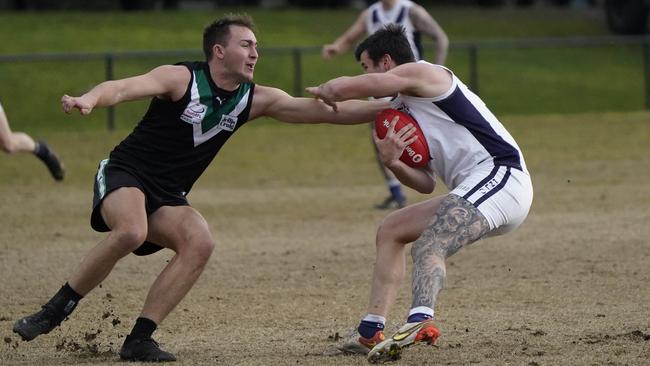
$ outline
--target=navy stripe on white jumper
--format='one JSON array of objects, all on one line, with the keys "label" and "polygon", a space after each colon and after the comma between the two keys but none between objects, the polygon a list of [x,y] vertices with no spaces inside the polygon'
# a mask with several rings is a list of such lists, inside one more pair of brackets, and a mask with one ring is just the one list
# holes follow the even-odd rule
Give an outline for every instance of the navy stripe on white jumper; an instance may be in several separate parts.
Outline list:
[{"label": "navy stripe on white jumper", "polygon": [[508,143],[494,130],[490,124],[463,93],[458,85],[453,92],[446,98],[442,100],[432,102],[446,114],[456,123],[466,128],[486,150],[492,156],[495,167],[490,174],[469,191],[463,198],[467,199],[487,184],[494,178],[501,167],[506,167],[507,169],[505,174],[499,183],[474,203],[475,207],[479,205],[504,187],[510,175],[510,168],[515,168],[522,171],[520,156],[518,149]]}]

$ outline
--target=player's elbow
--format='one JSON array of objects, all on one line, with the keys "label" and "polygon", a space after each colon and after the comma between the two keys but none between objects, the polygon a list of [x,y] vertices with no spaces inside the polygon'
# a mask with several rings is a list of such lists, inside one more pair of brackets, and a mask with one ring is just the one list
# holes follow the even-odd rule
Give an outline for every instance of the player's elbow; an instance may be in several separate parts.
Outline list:
[{"label": "player's elbow", "polygon": [[444,48],[445,49],[449,48],[449,38],[445,33],[441,33],[443,34],[438,35],[438,44],[439,46]]},{"label": "player's elbow", "polygon": [[412,187],[421,194],[430,194],[434,191],[435,187],[435,182],[432,180],[426,180],[428,181],[419,182],[419,183],[416,187]]},{"label": "player's elbow", "polygon": [[430,186],[423,187],[419,189],[416,189],[419,193],[424,194],[429,194],[433,193],[434,189],[434,186],[432,185],[428,185]]},{"label": "player's elbow", "polygon": [[449,40],[447,36],[445,35],[444,35],[440,38],[439,43],[440,47],[446,50],[449,46]]},{"label": "player's elbow", "polygon": [[448,49],[449,45],[449,39],[445,33],[434,33],[436,34],[431,34],[431,37],[435,44],[438,49],[442,49],[444,50]]}]

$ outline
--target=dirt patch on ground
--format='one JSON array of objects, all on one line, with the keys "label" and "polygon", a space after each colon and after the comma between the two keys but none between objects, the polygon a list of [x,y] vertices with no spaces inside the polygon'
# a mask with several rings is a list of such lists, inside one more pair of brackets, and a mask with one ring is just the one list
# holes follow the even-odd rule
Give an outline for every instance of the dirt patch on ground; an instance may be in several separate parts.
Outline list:
[{"label": "dirt patch on ground", "polygon": [[[442,336],[434,347],[417,346],[407,350],[399,364],[562,365],[645,365],[650,358],[649,276],[650,250],[649,242],[650,162],[647,152],[626,160],[624,153],[609,161],[598,156],[567,160],[549,150],[548,162],[540,156],[549,148],[535,149],[534,140],[529,138],[536,199],[530,216],[521,228],[510,235],[481,241],[452,257],[448,266],[448,281],[436,312]],[[181,365],[366,365],[364,357],[325,357],[323,352],[356,325],[365,310],[374,257],[375,228],[386,213],[369,208],[385,193],[381,185],[318,185],[230,189],[212,188],[209,180],[202,181],[189,197],[210,224],[219,246],[196,286],[154,335],[164,348],[176,354]],[[130,256],[121,261],[106,281],[81,302],[72,317],[53,332],[26,344],[10,331],[15,320],[35,310],[59,288],[87,250],[103,236],[90,230],[87,224],[91,193],[90,185],[55,185],[29,181],[0,185],[0,201],[3,212],[0,234],[0,339],[0,358],[2,365],[110,364],[119,362],[117,353],[139,312],[149,286],[171,256],[167,250],[147,258]],[[388,320],[389,332],[404,321],[410,302],[409,282],[407,278]],[[411,202],[425,198],[411,193]]]},{"label": "dirt patch on ground", "polygon": [[[374,252],[372,240],[376,225],[385,213],[368,210],[373,198],[382,192],[380,187],[351,188],[301,188],[253,192],[198,190],[192,199],[211,222],[219,247],[196,287],[155,334],[166,349],[176,352],[182,364],[262,365],[314,365],[365,364],[362,357],[322,357],[323,352],[354,326],[364,312]],[[448,283],[437,310],[442,336],[435,347],[416,346],[404,353],[402,364],[643,364],[650,356],[650,325],[647,314],[650,249],[647,244],[647,209],[629,206],[610,212],[595,209],[553,212],[533,211],[526,224],[512,235],[482,241],[450,259]],[[5,198],[4,203],[30,212],[28,223],[17,219],[1,233],[2,291],[1,335],[4,339],[0,352],[4,364],[117,363],[117,353],[138,312],[148,287],[172,254],[164,252],[149,258],[129,257],[120,262],[108,280],[83,300],[71,318],[50,334],[25,344],[10,331],[15,319],[34,310],[60,286],[89,245],[101,237],[79,224],[47,226],[49,207],[37,197],[31,201]],[[409,304],[409,290],[407,281],[391,314],[389,328],[394,329],[403,321]],[[86,195],[63,189],[59,194],[63,202],[79,202]],[[50,209],[76,212],[76,207]]]}]

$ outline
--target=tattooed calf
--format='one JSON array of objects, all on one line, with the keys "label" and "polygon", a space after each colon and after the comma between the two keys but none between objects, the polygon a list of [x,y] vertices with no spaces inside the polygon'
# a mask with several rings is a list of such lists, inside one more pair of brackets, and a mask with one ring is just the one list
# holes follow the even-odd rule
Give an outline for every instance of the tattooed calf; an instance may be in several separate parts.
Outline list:
[{"label": "tattooed calf", "polygon": [[414,243],[411,250],[414,265],[412,277],[413,302],[412,307],[421,306],[434,307],[437,295],[443,286],[446,275],[444,260],[455,253],[463,247],[468,245],[479,239],[489,231],[489,224],[485,218],[471,203],[459,196],[451,194],[441,201],[439,208],[433,218],[431,223]]}]

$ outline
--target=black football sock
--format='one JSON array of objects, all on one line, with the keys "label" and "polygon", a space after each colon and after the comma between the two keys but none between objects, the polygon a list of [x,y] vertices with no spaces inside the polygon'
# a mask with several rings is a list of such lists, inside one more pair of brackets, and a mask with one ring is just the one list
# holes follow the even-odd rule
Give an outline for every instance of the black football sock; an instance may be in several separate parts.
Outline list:
[{"label": "black football sock", "polygon": [[52,310],[62,321],[66,317],[71,314],[76,307],[78,303],[83,297],[71,288],[67,282],[63,286],[63,287],[43,306]]},{"label": "black football sock", "polygon": [[33,152],[34,154],[42,160],[45,158],[45,154],[48,152],[42,147],[44,146],[37,141],[35,143],[35,148]]},{"label": "black football sock", "polygon": [[157,327],[157,324],[153,321],[147,318],[139,317],[136,322],[131,332],[130,337],[136,339],[143,339],[150,338]]}]

